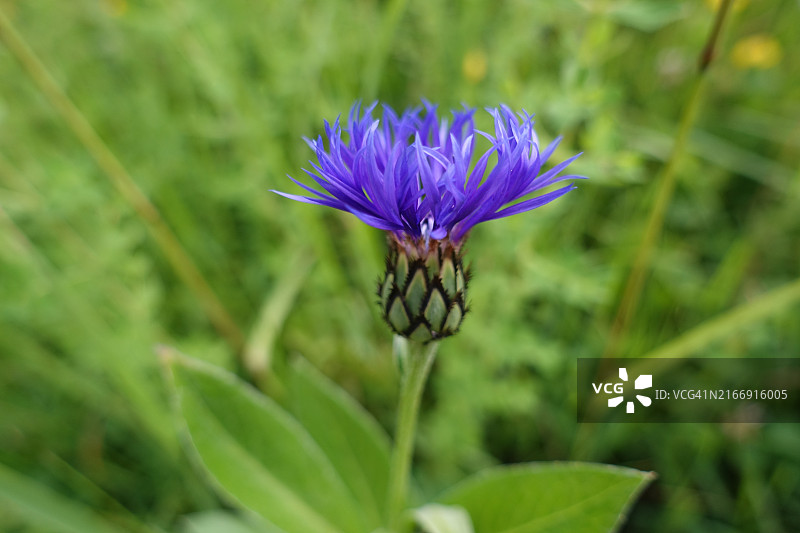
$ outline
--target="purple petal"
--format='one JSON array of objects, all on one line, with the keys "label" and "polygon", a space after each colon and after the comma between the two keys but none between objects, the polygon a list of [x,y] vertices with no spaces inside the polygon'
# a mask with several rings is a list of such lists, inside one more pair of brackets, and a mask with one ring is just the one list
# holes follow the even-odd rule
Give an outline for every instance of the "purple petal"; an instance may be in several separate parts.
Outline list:
[{"label": "purple petal", "polygon": [[509,216],[534,209],[546,204],[562,196],[568,192],[576,188],[574,185],[569,185],[560,189],[516,204],[501,210],[488,217],[484,218],[482,221],[492,220]]}]

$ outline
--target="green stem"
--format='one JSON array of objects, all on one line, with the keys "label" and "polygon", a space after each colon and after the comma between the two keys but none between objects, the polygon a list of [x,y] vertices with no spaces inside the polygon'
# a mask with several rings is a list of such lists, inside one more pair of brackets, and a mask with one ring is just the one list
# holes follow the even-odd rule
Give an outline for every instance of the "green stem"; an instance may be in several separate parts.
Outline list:
[{"label": "green stem", "polygon": [[434,342],[424,348],[417,345],[412,345],[401,384],[394,448],[392,454],[387,499],[387,519],[390,532],[396,533],[400,531],[402,514],[405,509],[409,483],[409,475],[417,420],[422,393],[438,348],[438,342]]},{"label": "green stem", "polygon": [[630,321],[636,310],[650,265],[655,247],[661,233],[667,208],[670,203],[676,184],[676,168],[686,150],[690,133],[695,123],[705,90],[707,77],[706,72],[715,55],[725,20],[733,0],[723,0],[715,18],[714,24],[699,59],[698,72],[688,100],[684,108],[673,149],[658,179],[655,202],[648,218],[643,235],[626,282],[617,312],[604,353],[604,358],[617,354],[630,325]]}]

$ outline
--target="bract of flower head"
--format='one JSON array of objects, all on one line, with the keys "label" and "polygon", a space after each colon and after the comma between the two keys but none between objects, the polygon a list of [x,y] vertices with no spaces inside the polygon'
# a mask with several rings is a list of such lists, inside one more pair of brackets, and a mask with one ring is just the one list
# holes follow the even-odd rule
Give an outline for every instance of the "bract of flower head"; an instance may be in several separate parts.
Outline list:
[{"label": "bract of flower head", "polygon": [[[423,108],[412,108],[398,115],[390,106],[384,105],[382,119],[374,118],[375,103],[363,110],[358,102],[352,107],[346,129],[347,139],[343,139],[343,129],[339,118],[332,124],[325,122],[326,145],[322,137],[305,140],[316,153],[317,161],[310,161],[311,170],[303,170],[316,182],[316,188],[290,178],[311,195],[303,196],[274,191],[293,200],[331,207],[352,213],[368,225],[394,233],[400,239],[447,239],[459,246],[472,227],[480,223],[532,210],[550,202],[572,190],[575,186],[567,185],[537,196],[532,195],[554,184],[583,176],[560,174],[580,153],[541,172],[559,142],[560,137],[541,149],[531,116],[524,112],[516,114],[506,106],[486,110],[494,117],[494,133],[475,130],[474,119],[475,110],[467,108],[452,112],[452,121],[439,117],[435,106],[426,102]],[[492,146],[473,163],[477,134],[486,137]]]}]

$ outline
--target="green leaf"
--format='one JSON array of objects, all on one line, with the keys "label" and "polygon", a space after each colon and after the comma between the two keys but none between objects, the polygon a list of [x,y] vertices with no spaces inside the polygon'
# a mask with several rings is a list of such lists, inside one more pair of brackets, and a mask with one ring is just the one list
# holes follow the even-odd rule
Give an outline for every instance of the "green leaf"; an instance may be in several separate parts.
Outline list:
[{"label": "green leaf", "polygon": [[493,468],[480,473],[454,487],[439,499],[442,504],[463,506],[469,513],[476,533],[527,533],[542,532],[589,533],[613,531],[623,523],[628,509],[636,497],[653,478],[654,474],[614,466],[583,463],[542,463]]},{"label": "green leaf", "polygon": [[665,2],[638,0],[634,1],[616,3],[608,11],[606,15],[620,23],[645,32],[653,32],[686,16],[686,11],[680,2]]},{"label": "green leaf", "polygon": [[424,533],[474,533],[471,520],[466,510],[460,507],[435,504],[429,504],[414,510],[414,520]]},{"label": "green leaf", "polygon": [[360,533],[366,529],[355,502],[347,488],[318,445],[297,421],[271,400],[230,374],[210,365],[170,352],[165,358],[170,365],[176,399],[192,443],[205,467],[232,498],[288,533],[305,533],[312,531],[323,533]]},{"label": "green leaf", "polygon": [[290,409],[328,456],[329,460],[355,497],[370,529],[377,527],[382,523],[381,517],[385,506],[389,467],[390,447],[389,438],[375,420],[351,397],[317,371],[302,358],[297,358],[292,364],[289,376],[288,387]]},{"label": "green leaf", "polygon": [[0,508],[9,510],[16,513],[28,524],[56,533],[123,533],[127,528],[116,526],[81,503],[73,501],[56,492],[49,487],[32,480],[1,464],[0,465]]},{"label": "green leaf", "polygon": [[220,510],[211,510],[191,514],[183,518],[184,524],[182,531],[188,533],[281,533],[281,530],[265,524],[259,524],[254,516],[240,516],[233,513]]}]

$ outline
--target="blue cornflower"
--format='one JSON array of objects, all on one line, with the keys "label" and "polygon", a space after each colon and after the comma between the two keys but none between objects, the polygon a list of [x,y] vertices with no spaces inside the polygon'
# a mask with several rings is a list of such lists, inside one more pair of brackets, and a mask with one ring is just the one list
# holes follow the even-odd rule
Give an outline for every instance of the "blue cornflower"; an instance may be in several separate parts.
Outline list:
[{"label": "blue cornflower", "polygon": [[[293,200],[331,207],[352,213],[366,224],[389,232],[390,249],[386,274],[378,289],[385,318],[395,332],[424,342],[456,333],[466,310],[465,294],[468,275],[462,266],[460,249],[470,230],[479,223],[532,210],[554,200],[576,187],[570,184],[537,196],[531,195],[554,184],[583,176],[560,174],[580,153],[541,173],[543,167],[560,141],[560,137],[541,150],[532,117],[524,112],[515,115],[507,106],[487,110],[494,117],[494,134],[478,131],[474,125],[474,109],[454,110],[452,123],[438,117],[436,107],[426,102],[424,108],[408,109],[400,115],[384,104],[382,121],[372,116],[376,103],[363,110],[357,102],[351,110],[347,126],[347,143],[342,139],[342,127],[338,118],[332,125],[325,121],[326,147],[322,137],[305,140],[317,155],[317,162],[310,161],[313,171],[303,169],[318,185],[314,188],[290,178],[312,196],[302,196],[274,191]],[[472,164],[477,134],[487,137],[492,146]]]},{"label": "blue cornflower", "polygon": [[[389,106],[384,106],[383,120],[372,118],[375,103],[362,112],[358,103],[352,107],[347,127],[348,143],[342,139],[342,129],[339,118],[331,125],[325,122],[328,150],[321,136],[315,140],[305,139],[316,154],[319,163],[310,162],[314,171],[304,170],[320,187],[315,189],[290,178],[314,196],[301,196],[275,191],[294,200],[331,207],[352,213],[368,225],[404,236],[441,239],[446,236],[459,243],[476,224],[537,208],[569,192],[574,186],[568,185],[548,193],[515,203],[529,195],[561,181],[584,177],[573,175],[558,176],[580,153],[540,174],[542,168],[560,141],[560,136],[541,151],[531,115],[523,112],[516,116],[507,106],[488,110],[494,118],[495,135],[475,130],[473,117],[475,110],[454,111],[452,125],[445,119],[439,120],[435,106],[426,103],[424,115],[419,108],[407,110],[398,116]],[[492,145],[469,171],[474,152],[476,133],[488,138]],[[495,166],[487,172],[488,163],[494,154],[497,159]]]}]

